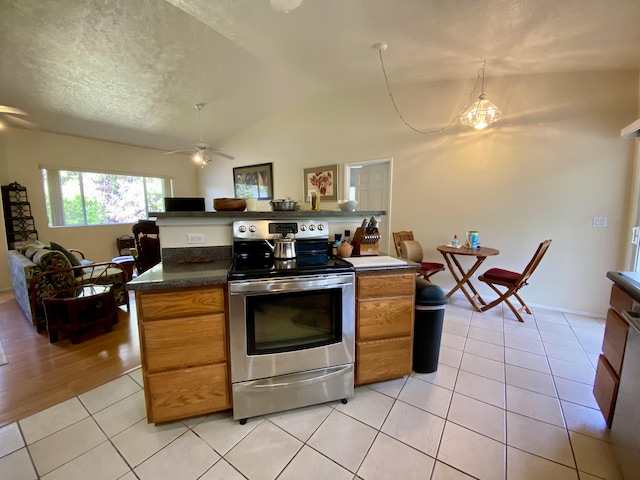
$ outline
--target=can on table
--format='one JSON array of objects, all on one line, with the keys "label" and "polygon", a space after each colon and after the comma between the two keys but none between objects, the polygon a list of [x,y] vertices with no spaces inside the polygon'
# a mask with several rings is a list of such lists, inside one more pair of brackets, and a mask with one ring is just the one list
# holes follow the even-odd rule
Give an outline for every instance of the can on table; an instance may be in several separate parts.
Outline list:
[{"label": "can on table", "polygon": [[478,231],[469,231],[467,232],[466,233],[466,242],[467,246],[473,248],[477,248],[479,243],[478,238]]}]

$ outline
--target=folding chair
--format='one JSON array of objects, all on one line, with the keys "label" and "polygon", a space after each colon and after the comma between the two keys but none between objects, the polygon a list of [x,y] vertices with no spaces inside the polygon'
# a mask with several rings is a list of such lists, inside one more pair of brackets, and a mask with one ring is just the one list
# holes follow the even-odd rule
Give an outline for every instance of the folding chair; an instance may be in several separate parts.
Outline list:
[{"label": "folding chair", "polygon": [[[540,244],[533,257],[522,273],[519,273],[497,268],[491,268],[477,279],[484,282],[497,293],[500,297],[480,308],[482,312],[489,310],[504,301],[514,313],[516,317],[520,322],[525,322],[520,314],[523,311],[529,314],[533,314],[530,309],[518,294],[519,290],[528,284],[528,280],[536,269],[551,244],[551,239],[544,241]],[[519,301],[521,307],[516,309],[509,299],[512,295]],[[504,287],[505,291],[498,290],[497,286]]]},{"label": "folding chair", "polygon": [[421,274],[426,281],[431,276],[438,272],[446,270],[444,264],[433,262],[423,262],[423,251],[419,242],[415,240],[412,231],[392,232],[396,252],[398,257],[418,263],[422,266],[418,273],[420,276]]}]

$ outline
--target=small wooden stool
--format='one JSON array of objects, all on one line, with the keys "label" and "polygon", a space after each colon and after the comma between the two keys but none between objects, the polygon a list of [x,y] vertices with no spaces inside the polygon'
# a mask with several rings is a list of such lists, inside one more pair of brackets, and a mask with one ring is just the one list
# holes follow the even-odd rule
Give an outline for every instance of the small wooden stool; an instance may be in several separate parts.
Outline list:
[{"label": "small wooden stool", "polygon": [[59,332],[67,333],[70,337],[72,345],[80,342],[80,331],[86,327],[97,325],[103,325],[105,333],[113,331],[112,323],[118,323],[117,309],[113,292],[110,285],[85,285],[79,287],[58,292],[55,297],[43,299],[47,326],[50,342],[53,343],[59,341]]}]

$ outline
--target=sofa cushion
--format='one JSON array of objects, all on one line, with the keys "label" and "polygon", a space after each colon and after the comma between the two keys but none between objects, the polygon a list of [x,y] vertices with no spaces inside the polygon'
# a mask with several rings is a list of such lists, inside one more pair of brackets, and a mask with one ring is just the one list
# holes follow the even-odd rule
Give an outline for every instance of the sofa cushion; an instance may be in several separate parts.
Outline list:
[{"label": "sofa cushion", "polygon": [[23,243],[21,247],[17,248],[19,252],[24,254],[25,250],[29,247],[38,248],[45,248],[48,246],[36,239],[28,239]]},{"label": "sofa cushion", "polygon": [[64,247],[54,242],[50,242],[50,249],[62,252],[67,258],[72,266],[81,266],[80,259],[70,252]]},{"label": "sofa cushion", "polygon": [[32,249],[35,251],[32,251],[30,246],[25,253],[27,258],[40,267],[42,271],[55,270],[72,267],[68,259],[63,253],[56,250],[42,249]]}]

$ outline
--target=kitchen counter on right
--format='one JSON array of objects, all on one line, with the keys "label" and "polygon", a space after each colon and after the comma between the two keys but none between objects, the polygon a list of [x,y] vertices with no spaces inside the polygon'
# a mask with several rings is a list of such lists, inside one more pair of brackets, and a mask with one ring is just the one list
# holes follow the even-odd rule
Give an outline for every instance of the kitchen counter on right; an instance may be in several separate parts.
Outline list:
[{"label": "kitchen counter on right", "polygon": [[357,271],[374,268],[389,268],[389,267],[397,269],[419,269],[419,264],[405,260],[385,255],[378,255],[374,256],[358,256],[343,258],[345,260],[353,265]]},{"label": "kitchen counter on right", "polygon": [[640,308],[640,272],[622,271],[609,271],[606,276],[616,284],[620,288],[632,297],[638,303],[637,308]]},{"label": "kitchen counter on right", "polygon": [[625,478],[637,478],[640,467],[640,444],[638,434],[640,428],[640,346],[640,272],[608,272],[606,276],[614,282],[611,293],[609,310],[607,316],[602,351],[599,359],[594,388],[594,395],[611,429],[611,441],[619,464]]}]

